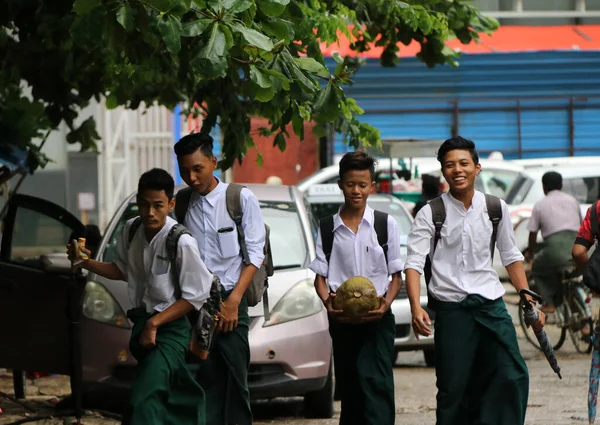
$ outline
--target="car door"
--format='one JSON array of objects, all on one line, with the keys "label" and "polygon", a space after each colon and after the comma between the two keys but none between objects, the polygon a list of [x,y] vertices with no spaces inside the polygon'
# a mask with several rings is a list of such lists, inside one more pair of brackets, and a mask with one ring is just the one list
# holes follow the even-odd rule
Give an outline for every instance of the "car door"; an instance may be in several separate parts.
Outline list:
[{"label": "car door", "polygon": [[81,222],[66,210],[48,201],[17,193],[11,199],[3,222],[2,239],[0,249],[0,335],[2,347],[0,351],[0,367],[22,370],[55,373],[69,373],[69,316],[76,321],[81,311],[81,301],[86,279],[81,273],[71,275],[65,246],[70,238],[82,236],[85,228]]}]

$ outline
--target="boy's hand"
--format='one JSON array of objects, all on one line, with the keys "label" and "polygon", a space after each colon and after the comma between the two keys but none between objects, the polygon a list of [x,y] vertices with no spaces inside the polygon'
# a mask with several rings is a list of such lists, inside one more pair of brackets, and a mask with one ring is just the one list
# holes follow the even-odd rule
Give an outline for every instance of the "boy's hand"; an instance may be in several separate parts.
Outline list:
[{"label": "boy's hand", "polygon": [[150,319],[148,320],[143,330],[139,340],[140,345],[146,349],[150,349],[156,346],[156,340],[157,328]]},{"label": "boy's hand", "polygon": [[221,309],[219,313],[217,313],[219,318],[217,325],[217,331],[227,333],[232,332],[238,325],[238,311],[239,303],[229,297],[226,301],[221,301]]},{"label": "boy's hand", "polygon": [[328,315],[331,319],[337,321],[341,323],[350,323],[350,319],[343,315],[343,310],[336,310],[333,306],[333,301],[336,295],[335,293],[330,293],[325,303],[327,309]]},{"label": "boy's hand", "polygon": [[432,334],[431,325],[431,321],[428,314],[421,306],[417,306],[412,312],[412,324],[413,330],[418,341],[420,335],[425,336],[429,336]]},{"label": "boy's hand", "polygon": [[379,297],[380,305],[378,309],[370,311],[367,316],[363,317],[362,320],[364,322],[371,322],[381,320],[383,316],[387,311],[389,309],[389,305],[384,297]]},{"label": "boy's hand", "polygon": [[[91,258],[91,251],[84,247],[80,247],[78,251],[75,247],[77,246],[77,243],[74,239],[70,244],[66,245],[67,250],[68,258],[71,262],[82,261],[78,264],[73,266],[80,268]],[[84,258],[80,255],[79,250],[84,253],[89,258]]]}]

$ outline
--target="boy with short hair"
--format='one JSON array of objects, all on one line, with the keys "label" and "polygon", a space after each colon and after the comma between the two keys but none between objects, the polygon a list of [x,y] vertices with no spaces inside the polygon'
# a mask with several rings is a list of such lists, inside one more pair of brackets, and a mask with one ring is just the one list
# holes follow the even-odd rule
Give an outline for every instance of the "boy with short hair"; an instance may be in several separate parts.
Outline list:
[{"label": "boy with short hair", "polygon": [[[130,351],[138,361],[138,373],[132,387],[128,409],[123,419],[123,424],[138,425],[166,424],[179,425],[195,425],[204,424],[204,393],[186,368],[185,359],[189,346],[191,324],[185,316],[193,310],[199,310],[208,298],[213,278],[200,257],[196,241],[188,234],[182,234],[178,240],[176,256],[177,272],[172,269],[172,265],[167,253],[166,243],[170,230],[177,222],[168,216],[175,206],[173,179],[167,171],[155,168],[143,174],[139,180],[137,200],[142,225],[138,227],[130,241],[130,229],[135,219],[129,220],[123,229],[116,251],[117,258],[111,263],[101,262],[90,259],[77,265],[109,279],[127,281],[130,300],[133,307],[127,314],[134,324],[130,341]],[[68,248],[70,260],[80,259],[72,244]],[[89,254],[88,249],[82,249],[83,253]]]},{"label": "boy with short hair", "polygon": [[[316,291],[329,312],[330,328],[334,351],[335,373],[341,397],[341,410],[340,425],[392,425],[395,421],[395,405],[393,371],[395,320],[390,308],[402,285],[399,231],[396,221],[389,215],[373,211],[367,204],[367,199],[374,186],[374,159],[364,152],[356,151],[345,154],[339,164],[339,179],[338,184],[344,195],[344,204],[336,215],[322,219],[317,239],[316,258],[309,267],[316,273],[315,284]],[[352,276],[363,276],[373,283],[379,297],[380,307],[359,320],[352,321],[345,317],[341,311],[334,310],[333,303],[337,289]],[[377,220],[383,220],[387,229],[387,244],[381,246],[378,241]],[[331,252],[325,253],[323,240],[332,238]],[[324,226],[328,219],[330,227]],[[324,234],[332,231],[333,236]]]}]

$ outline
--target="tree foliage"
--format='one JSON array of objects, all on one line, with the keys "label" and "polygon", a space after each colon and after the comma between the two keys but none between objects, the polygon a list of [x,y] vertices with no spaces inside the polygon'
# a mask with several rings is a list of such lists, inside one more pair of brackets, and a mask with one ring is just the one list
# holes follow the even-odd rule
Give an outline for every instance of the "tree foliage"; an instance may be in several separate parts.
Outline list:
[{"label": "tree foliage", "polygon": [[34,140],[64,122],[69,127],[68,142],[81,144],[83,150],[94,149],[99,137],[92,117],[77,126],[76,117],[92,98],[105,101],[108,108],[123,106],[133,109],[156,102],[170,108],[182,103],[185,114],[204,114],[203,132],[219,125],[224,138],[222,167],[227,168],[237,159],[242,159],[254,143],[250,133],[250,116],[266,117],[271,125],[261,132],[273,136],[274,146],[285,149],[288,123],[299,137],[303,138],[303,121],[312,121],[316,135],[323,135],[327,124],[342,133],[351,145],[378,143],[379,131],[356,118],[362,112],[355,101],[344,94],[343,86],[349,83],[358,63],[356,59],[335,56],[337,66],[332,70],[326,68],[320,45],[335,42],[341,33],[352,40],[351,48],[360,53],[375,45],[384,47],[381,64],[392,67],[398,60],[399,45],[416,40],[422,47],[418,57],[429,66],[447,63],[456,64],[457,54],[444,43],[454,36],[464,43],[478,38],[478,32],[491,32],[497,28],[497,21],[482,16],[468,0],[64,0],[5,0],[0,3],[0,126],[1,142],[30,148]]}]

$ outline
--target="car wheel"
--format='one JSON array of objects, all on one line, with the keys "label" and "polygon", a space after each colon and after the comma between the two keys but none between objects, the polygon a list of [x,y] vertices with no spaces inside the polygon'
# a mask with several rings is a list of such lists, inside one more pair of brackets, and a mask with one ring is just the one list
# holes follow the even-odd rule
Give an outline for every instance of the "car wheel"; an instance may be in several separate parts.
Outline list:
[{"label": "car wheel", "polygon": [[334,391],[335,387],[333,373],[333,360],[331,360],[327,380],[324,387],[320,390],[308,393],[304,397],[304,414],[306,418],[331,418],[334,413]]},{"label": "car wheel", "polygon": [[426,349],[424,350],[423,351],[424,359],[427,367],[435,367],[435,353],[434,349]]}]

